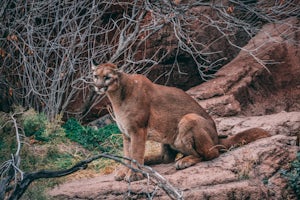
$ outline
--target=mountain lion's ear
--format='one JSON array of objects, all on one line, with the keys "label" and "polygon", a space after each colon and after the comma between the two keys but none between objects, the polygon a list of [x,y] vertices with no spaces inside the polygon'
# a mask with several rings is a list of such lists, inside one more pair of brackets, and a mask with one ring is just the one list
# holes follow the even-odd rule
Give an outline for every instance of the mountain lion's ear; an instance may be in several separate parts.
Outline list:
[{"label": "mountain lion's ear", "polygon": [[93,71],[96,70],[96,69],[98,65],[94,60],[92,60],[91,65],[91,67]]}]

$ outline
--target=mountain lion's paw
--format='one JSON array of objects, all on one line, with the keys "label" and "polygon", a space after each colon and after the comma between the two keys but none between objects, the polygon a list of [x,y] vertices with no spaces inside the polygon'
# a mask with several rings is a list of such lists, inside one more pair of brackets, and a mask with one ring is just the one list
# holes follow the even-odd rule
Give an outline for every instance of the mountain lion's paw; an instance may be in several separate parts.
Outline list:
[{"label": "mountain lion's paw", "polygon": [[131,170],[129,170],[126,175],[124,179],[125,181],[130,182],[141,180],[144,178],[143,174],[138,172],[134,172]]},{"label": "mountain lion's paw", "polygon": [[127,167],[123,166],[118,169],[117,170],[115,173],[114,178],[116,181],[120,181],[124,180],[124,179],[126,175],[129,171],[129,169]]}]

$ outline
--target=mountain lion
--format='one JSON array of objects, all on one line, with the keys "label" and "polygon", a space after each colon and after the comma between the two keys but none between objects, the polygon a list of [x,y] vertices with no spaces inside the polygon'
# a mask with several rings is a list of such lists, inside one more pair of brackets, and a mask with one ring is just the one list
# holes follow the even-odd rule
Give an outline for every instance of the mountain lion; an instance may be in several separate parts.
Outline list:
[{"label": "mountain lion", "polygon": [[[170,163],[175,161],[175,157],[179,152],[184,155],[181,159],[177,160],[175,165],[177,169],[183,169],[191,166],[203,160],[210,160],[219,156],[219,150],[223,149],[227,149],[234,145],[245,144],[260,138],[268,137],[269,133],[261,129],[257,128],[250,129],[227,138],[219,138],[214,121],[198,103],[191,97],[181,90],[176,88],[159,85],[152,82],[143,75],[131,74],[127,74],[119,71],[116,65],[110,63],[106,63],[97,66],[93,65],[93,74],[95,90],[98,93],[106,93],[112,105],[117,124],[123,135],[124,156],[135,160],[140,164]],[[119,169],[115,175],[116,180],[136,181],[143,178],[143,174],[130,170],[124,166]],[[161,155],[144,158],[146,140],[152,140],[162,144],[162,148]]]}]

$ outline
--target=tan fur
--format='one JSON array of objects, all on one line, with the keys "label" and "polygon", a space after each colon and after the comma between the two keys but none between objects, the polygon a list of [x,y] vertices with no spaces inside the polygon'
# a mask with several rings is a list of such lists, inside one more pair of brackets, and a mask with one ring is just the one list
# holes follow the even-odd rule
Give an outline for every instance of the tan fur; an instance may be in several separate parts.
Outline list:
[{"label": "tan fur", "polygon": [[269,137],[270,135],[268,132],[260,128],[252,128],[247,130],[246,130],[234,135],[229,137],[230,138],[223,139],[219,139],[219,143],[225,147],[227,149],[247,144],[251,142],[255,139],[256,140],[262,138]]},{"label": "tan fur", "polygon": [[[167,163],[174,162],[177,152],[183,153],[184,157],[177,161],[175,165],[177,169],[183,169],[193,165],[203,160],[210,160],[219,156],[219,146],[229,148],[234,145],[241,143],[247,143],[263,137],[269,137],[268,133],[261,129],[251,129],[226,139],[219,139],[214,121],[196,101],[180,89],[159,85],[153,83],[143,75],[132,75],[124,73],[118,71],[116,66],[109,63],[96,66],[93,71],[96,91],[106,93],[111,102],[118,127],[123,132],[124,146],[124,156],[128,157],[135,160],[141,164]],[[144,158],[146,140],[151,140],[162,143],[162,155]],[[115,180],[123,180],[132,181],[139,180],[143,178],[142,174],[137,173],[122,167],[115,175]]]}]

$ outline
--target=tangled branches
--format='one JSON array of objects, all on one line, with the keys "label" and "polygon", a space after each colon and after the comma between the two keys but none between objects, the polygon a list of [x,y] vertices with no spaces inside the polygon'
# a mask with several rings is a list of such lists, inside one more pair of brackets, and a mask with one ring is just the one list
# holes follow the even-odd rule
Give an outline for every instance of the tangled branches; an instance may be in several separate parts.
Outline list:
[{"label": "tangled branches", "polygon": [[[148,73],[158,65],[169,66],[168,70],[156,76],[171,78],[173,70],[183,75],[187,72],[181,69],[187,65],[191,68],[196,68],[200,79],[208,79],[212,77],[214,72],[231,60],[240,49],[254,56],[263,66],[266,62],[261,60],[251,50],[242,48],[257,32],[264,23],[282,23],[282,19],[293,16],[300,16],[299,0],[271,1],[241,1],[237,0],[223,1],[174,1],[138,1],[117,1],[113,0],[97,1],[93,0],[83,1],[53,0],[38,1],[6,0],[0,9],[0,54],[1,72],[0,82],[7,85],[14,103],[33,108],[46,114],[51,121],[57,114],[77,114],[82,118],[101,97],[94,98],[89,88],[90,72],[90,63],[93,58],[99,63],[109,61],[117,63],[126,71],[131,72]],[[69,110],[70,104],[75,104],[76,110]]]}]

